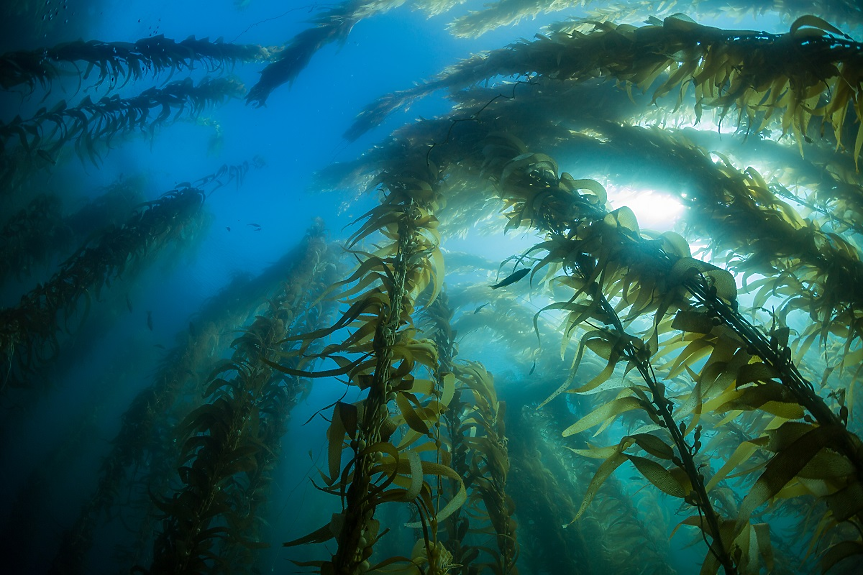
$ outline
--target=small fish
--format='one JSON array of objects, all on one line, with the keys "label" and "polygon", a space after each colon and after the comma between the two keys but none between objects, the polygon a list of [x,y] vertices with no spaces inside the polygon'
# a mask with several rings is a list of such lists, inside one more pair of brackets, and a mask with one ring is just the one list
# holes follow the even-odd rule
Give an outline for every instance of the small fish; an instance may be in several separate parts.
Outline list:
[{"label": "small fish", "polygon": [[127,307],[130,313],[133,313],[133,309],[132,304],[128,295],[127,293],[126,297],[126,301]]},{"label": "small fish", "polygon": [[153,331],[153,326],[152,313],[151,311],[147,311],[147,325],[150,331]]},{"label": "small fish", "polygon": [[488,305],[489,305],[489,302],[488,302],[481,305],[475,309],[474,314],[475,314],[479,313],[482,309]]},{"label": "small fish", "polygon": [[528,375],[532,375],[534,372],[536,368],[536,360],[534,360],[532,367],[529,372]]},{"label": "small fish", "polygon": [[251,226],[257,229],[261,229],[261,225],[260,225],[256,223],[249,223],[246,225]]},{"label": "small fish", "polygon": [[163,350],[166,349],[164,345],[160,344],[156,343],[158,344],[154,344],[154,347],[158,348]]},{"label": "small fish", "polygon": [[226,226],[226,229],[229,233],[231,230],[231,228]]},{"label": "small fish", "polygon": [[496,289],[510,285],[517,282],[527,275],[530,271],[530,268],[525,268],[515,272],[500,282],[496,284],[491,286],[492,289]]}]

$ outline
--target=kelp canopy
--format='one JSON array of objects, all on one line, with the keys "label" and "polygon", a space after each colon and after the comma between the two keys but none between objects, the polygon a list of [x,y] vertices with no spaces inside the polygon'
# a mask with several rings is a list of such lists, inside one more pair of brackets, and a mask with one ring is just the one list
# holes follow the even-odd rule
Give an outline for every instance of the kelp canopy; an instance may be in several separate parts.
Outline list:
[{"label": "kelp canopy", "polygon": [[[535,0],[360,0],[284,7],[256,1],[194,6],[196,13],[120,14],[112,4],[16,1],[4,6],[8,23],[27,22],[39,35],[9,35],[0,58],[0,282],[0,452],[3,535],[9,572],[249,573],[299,568],[326,575],[486,573],[858,573],[863,565],[863,434],[858,397],[863,361],[863,8],[851,0],[638,2]],[[415,105],[426,118],[404,114]]]}]

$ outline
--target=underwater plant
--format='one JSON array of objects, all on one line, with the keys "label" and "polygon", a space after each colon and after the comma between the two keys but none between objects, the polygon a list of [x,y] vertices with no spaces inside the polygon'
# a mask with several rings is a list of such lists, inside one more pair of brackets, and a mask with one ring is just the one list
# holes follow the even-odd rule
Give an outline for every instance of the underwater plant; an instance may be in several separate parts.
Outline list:
[{"label": "underwater plant", "polygon": [[[716,108],[724,119],[731,110],[737,110],[737,125],[755,133],[778,122],[783,133],[793,133],[801,150],[804,138],[810,139],[810,123],[813,118],[820,121],[819,129],[831,127],[836,147],[849,150],[856,163],[863,145],[863,130],[858,129],[853,145],[843,135],[860,109],[855,87],[859,84],[860,45],[820,18],[805,15],[794,22],[786,35],[751,31],[729,31],[701,25],[683,17],[674,16],[639,27],[601,22],[581,22],[530,42],[523,42],[470,58],[452,67],[434,79],[407,90],[385,96],[363,110],[345,136],[353,140],[381,122],[389,113],[439,89],[455,90],[474,85],[495,76],[526,76],[535,74],[560,80],[583,81],[599,77],[617,79],[628,92],[634,87],[644,91],[660,80],[652,95],[654,102],[678,90],[677,112],[691,83],[696,98],[692,108],[699,119],[705,108]],[[800,57],[793,60],[786,58],[789,51]],[[829,92],[831,101],[823,105],[822,100]],[[580,26],[592,28],[585,33],[578,30]]]},{"label": "underwater plant", "polygon": [[218,540],[233,540],[250,547],[259,543],[252,538],[256,525],[255,510],[264,501],[251,499],[268,459],[273,455],[264,441],[273,426],[280,426],[288,411],[278,411],[290,397],[298,397],[303,390],[297,377],[286,378],[270,365],[289,350],[279,349],[302,310],[309,295],[308,284],[328,264],[324,258],[326,247],[320,230],[313,230],[305,240],[304,252],[292,271],[282,293],[270,303],[270,312],[257,317],[232,344],[235,351],[230,359],[219,366],[208,377],[204,403],[188,414],[178,426],[180,449],[178,470],[181,485],[168,496],[155,496],[153,502],[164,514],[161,532],[156,537],[150,573],[198,573],[219,562],[213,548]]},{"label": "underwater plant", "polygon": [[98,300],[102,290],[129,268],[143,263],[169,243],[194,237],[205,195],[202,190],[189,186],[166,193],[160,198],[137,207],[123,225],[109,227],[83,245],[60,266],[60,270],[49,280],[23,296],[17,305],[0,311],[0,351],[7,369],[0,390],[4,395],[12,388],[26,388],[35,385],[31,377],[39,367],[59,352],[58,332],[75,330],[68,322],[74,318],[80,326],[85,321],[94,297]]},{"label": "underwater plant", "polygon": [[[64,73],[64,64],[75,68],[80,82],[87,80],[94,69],[98,69],[98,77],[92,87],[97,87],[108,81],[111,87],[122,88],[130,81],[139,81],[148,75],[154,76],[169,70],[173,73],[186,70],[191,71],[196,64],[201,64],[208,73],[215,73],[239,63],[260,62],[268,60],[279,50],[255,45],[246,45],[226,43],[220,38],[213,42],[206,38],[197,40],[193,36],[178,42],[160,35],[140,39],[133,43],[124,42],[78,41],[64,43],[50,48],[5,53],[0,58],[0,86],[6,90],[26,83],[32,93],[38,83],[42,89],[50,91],[52,83]],[[78,63],[86,64],[86,69],[81,73]]]},{"label": "underwater plant", "polygon": [[143,202],[142,178],[119,180],[108,187],[104,194],[89,202],[74,213],[63,215],[61,198],[56,195],[41,194],[32,200],[23,208],[11,216],[0,231],[0,286],[12,274],[18,279],[31,275],[35,266],[45,263],[49,258],[58,254],[63,255],[68,246],[82,243],[88,235],[111,224],[119,224],[125,218],[135,205]]},{"label": "underwater plant", "polygon": [[[127,135],[137,130],[153,135],[156,129],[171,122],[185,112],[195,117],[208,106],[215,105],[243,95],[246,89],[234,78],[205,78],[195,85],[190,78],[168,84],[162,88],[149,88],[137,96],[124,99],[118,95],[106,96],[94,103],[88,94],[77,106],[69,107],[64,99],[49,109],[43,107],[31,118],[25,121],[18,116],[8,123],[0,123],[0,159],[0,179],[4,184],[14,179],[19,163],[10,159],[13,151],[20,147],[28,159],[38,158],[53,164],[55,155],[66,145],[74,142],[75,150],[81,161],[99,165],[104,146],[110,148],[113,139],[120,135]],[[3,184],[0,189],[9,187]]]},{"label": "underwater plant", "polygon": [[[122,502],[118,500],[122,487],[135,484],[137,471],[147,469],[141,496],[150,508],[152,494],[161,493],[177,474],[178,445],[173,442],[173,429],[177,422],[188,418],[190,413],[201,406],[208,377],[219,364],[219,352],[228,346],[231,330],[242,323],[249,314],[269,299],[286,302],[297,297],[297,291],[312,288],[319,272],[314,266],[329,254],[323,243],[323,226],[311,228],[304,244],[293,250],[254,279],[239,277],[209,301],[197,314],[187,333],[181,334],[182,343],[168,352],[153,379],[153,383],[138,394],[122,417],[122,425],[101,465],[95,492],[83,506],[74,524],[64,535],[63,544],[53,561],[53,573],[84,573],[94,531],[102,516],[110,517]],[[144,542],[152,547],[150,517],[141,523]],[[268,395],[268,401],[280,401],[280,391],[288,388],[278,388]],[[275,445],[269,445],[266,456],[274,456],[277,451]],[[190,404],[181,399],[187,395],[198,399]],[[142,564],[141,557],[130,559],[129,564]],[[268,421],[263,429],[270,434],[269,424],[278,422]],[[274,417],[286,417],[288,413],[279,411]],[[285,285],[292,287],[287,293]]]}]

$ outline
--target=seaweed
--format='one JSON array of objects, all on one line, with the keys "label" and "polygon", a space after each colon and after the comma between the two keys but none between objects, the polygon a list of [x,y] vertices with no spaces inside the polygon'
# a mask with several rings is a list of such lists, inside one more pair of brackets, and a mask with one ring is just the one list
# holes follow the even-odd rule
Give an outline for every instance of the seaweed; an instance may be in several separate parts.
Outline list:
[{"label": "seaweed", "polygon": [[[134,43],[75,40],[52,47],[26,51],[9,52],[0,56],[0,85],[5,91],[26,83],[32,93],[38,83],[42,89],[50,91],[52,83],[64,73],[64,64],[71,64],[76,70],[82,81],[88,79],[94,69],[98,71],[98,77],[92,87],[97,87],[108,81],[112,88],[122,88],[130,81],[139,81],[149,74],[154,76],[169,70],[173,73],[186,70],[191,72],[196,64],[201,64],[207,73],[215,73],[239,63],[261,62],[271,59],[279,50],[260,46],[226,43],[220,38],[212,42],[208,38],[197,39],[192,36],[178,42],[160,35],[140,39]],[[86,64],[86,69],[81,73],[78,63]]]},{"label": "seaweed", "polygon": [[[102,145],[110,148],[113,139],[119,135],[132,133],[136,130],[146,131],[152,136],[156,129],[172,122],[185,113],[195,117],[208,106],[223,103],[244,93],[244,86],[235,79],[221,78],[205,78],[196,85],[189,78],[173,82],[162,88],[149,88],[137,96],[125,99],[118,95],[106,96],[94,103],[88,95],[77,106],[69,107],[63,99],[50,109],[43,108],[27,121],[17,116],[11,122],[0,124],[0,148],[5,159],[17,148],[22,149],[27,159],[53,157],[67,144],[73,143],[80,160],[98,166],[101,160]],[[0,178],[4,182],[11,181],[19,167],[17,162],[4,161]]]}]

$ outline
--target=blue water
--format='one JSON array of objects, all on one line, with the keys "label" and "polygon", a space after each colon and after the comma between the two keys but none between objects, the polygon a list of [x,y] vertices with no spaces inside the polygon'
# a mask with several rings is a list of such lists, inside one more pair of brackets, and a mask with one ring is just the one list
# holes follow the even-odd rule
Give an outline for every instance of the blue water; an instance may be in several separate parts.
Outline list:
[{"label": "blue water", "polygon": [[[99,464],[121,424],[120,416],[138,392],[149,384],[166,352],[186,332],[195,312],[239,274],[256,275],[300,242],[314,217],[324,218],[331,240],[345,239],[352,231],[345,227],[377,202],[374,194],[357,195],[357,190],[317,193],[313,186],[314,173],[333,163],[354,160],[401,125],[447,112],[451,104],[438,94],[421,100],[352,143],[341,137],[364,106],[383,94],[408,88],[473,53],[534,36],[545,24],[584,12],[579,8],[543,16],[472,39],[454,39],[444,27],[452,17],[482,4],[469,2],[433,19],[407,5],[357,23],[344,45],[330,44],[319,51],[293,84],[276,88],[263,108],[254,108],[239,100],[205,110],[200,116],[211,121],[210,126],[181,121],[116,144],[97,166],[74,158],[35,176],[33,189],[53,189],[74,205],[96,197],[120,176],[146,175],[145,198],[152,200],[181,183],[213,173],[222,165],[258,161],[238,187],[232,184],[217,190],[205,203],[212,220],[200,243],[173,261],[158,261],[132,283],[119,282],[114,299],[123,312],[89,335],[94,341],[63,366],[62,374],[24,414],[5,405],[8,420],[0,442],[0,519],[4,524],[14,500],[66,433],[80,425],[81,414],[94,412],[86,447],[51,480],[51,488],[38,509],[38,535],[25,561],[15,564],[14,572],[45,573],[61,537],[91,494]],[[131,42],[157,33],[178,40],[191,36],[276,47],[308,27],[308,21],[331,3],[252,1],[240,10],[231,0],[98,2],[50,0],[41,8],[3,23],[0,52],[51,46],[80,38]],[[284,551],[279,544],[316,528],[332,513],[308,480],[317,478],[316,465],[324,465],[326,422],[319,418],[301,425],[321,407],[341,397],[341,388],[332,383],[316,386],[307,400],[295,410],[269,506],[274,520],[261,568],[275,573],[295,570],[287,559],[311,559],[327,555],[319,550]],[[94,101],[109,92],[69,78],[56,82],[47,101],[41,102],[42,89],[23,99],[18,93],[0,92],[0,120],[7,122],[19,114],[25,118],[42,106],[62,97],[72,105],[88,94]],[[452,252],[468,251],[498,262],[534,243],[535,236],[511,234],[507,242],[481,237],[447,240],[443,245]],[[114,546],[123,539],[112,531],[123,521],[115,519],[98,527],[87,573],[123,572],[128,566],[114,559]],[[57,261],[41,265],[30,278],[8,284],[0,293],[0,305],[10,306],[38,282],[49,279]],[[680,573],[694,573],[704,550],[682,549],[688,541],[678,533],[672,566]],[[515,385],[504,348],[488,349],[487,363]],[[168,80],[166,75],[134,82],[112,92],[127,97]],[[255,83],[264,64],[238,64],[232,72],[249,88]],[[732,24],[736,27],[785,28],[769,18]],[[31,26],[43,15],[52,15],[51,27]],[[101,376],[113,369],[124,377],[106,381]],[[630,196],[622,189],[616,202],[622,206]],[[128,296],[132,310],[127,314],[121,298]],[[200,68],[190,74],[196,81],[205,75]],[[670,518],[672,528],[682,516]],[[172,81],[189,75],[180,71]],[[0,203],[1,212],[13,209]]]}]

